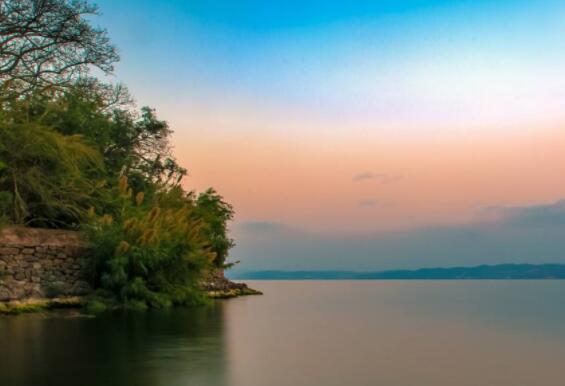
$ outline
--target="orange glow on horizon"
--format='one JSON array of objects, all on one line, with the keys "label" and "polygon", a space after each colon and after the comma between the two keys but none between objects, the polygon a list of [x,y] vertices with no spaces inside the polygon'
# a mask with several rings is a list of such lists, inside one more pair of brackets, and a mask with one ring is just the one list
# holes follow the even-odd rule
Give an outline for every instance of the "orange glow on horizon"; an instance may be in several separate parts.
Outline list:
[{"label": "orange glow on horizon", "polygon": [[[328,126],[324,135],[314,135],[321,132],[304,126],[305,135],[298,141],[295,136],[285,134],[283,130],[258,130],[262,122],[224,119],[213,123],[209,121],[185,121],[182,130],[177,126],[175,151],[182,164],[188,167],[190,176],[185,183],[187,187],[201,190],[212,185],[235,206],[238,221],[260,220],[278,222],[316,231],[340,230],[361,231],[408,228],[434,224],[463,223],[480,219],[481,207],[494,206],[516,206],[552,202],[565,197],[565,180],[562,175],[565,164],[565,130],[524,127],[512,129],[512,135],[506,130],[440,133],[434,134],[433,130],[400,132],[377,130],[358,130],[355,136]],[[362,173],[372,173],[373,177],[355,181],[353,177]],[[284,127],[278,120],[277,127]],[[299,127],[291,126],[295,132]]]}]

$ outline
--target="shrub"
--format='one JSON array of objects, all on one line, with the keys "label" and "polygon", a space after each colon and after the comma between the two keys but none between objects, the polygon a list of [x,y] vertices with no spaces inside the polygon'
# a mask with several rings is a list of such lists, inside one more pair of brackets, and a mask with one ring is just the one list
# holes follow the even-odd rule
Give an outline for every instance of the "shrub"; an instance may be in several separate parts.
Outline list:
[{"label": "shrub", "polygon": [[154,195],[153,202],[146,203],[142,191],[134,195],[125,177],[121,177],[118,195],[122,206],[112,215],[92,216],[92,220],[88,228],[92,247],[93,276],[94,286],[110,292],[124,307],[140,309],[146,306],[161,308],[179,304],[187,305],[201,303],[204,298],[199,288],[200,279],[205,272],[211,268],[216,257],[206,236],[205,223],[195,215],[195,204],[190,195],[182,195],[180,188],[164,189]]}]

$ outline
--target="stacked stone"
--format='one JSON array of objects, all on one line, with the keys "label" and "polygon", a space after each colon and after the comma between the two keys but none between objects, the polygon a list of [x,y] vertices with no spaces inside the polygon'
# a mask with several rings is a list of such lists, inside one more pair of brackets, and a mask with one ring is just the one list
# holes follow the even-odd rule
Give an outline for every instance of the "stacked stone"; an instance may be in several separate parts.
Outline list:
[{"label": "stacked stone", "polygon": [[[84,249],[79,245],[67,245],[59,240],[49,244],[49,238],[25,237],[21,236],[16,240],[0,237],[0,301],[21,300],[31,298],[39,298],[78,295],[86,294],[90,289],[89,285],[85,279],[85,275],[87,260],[83,257]],[[47,233],[51,236],[56,236],[61,233]]]}]

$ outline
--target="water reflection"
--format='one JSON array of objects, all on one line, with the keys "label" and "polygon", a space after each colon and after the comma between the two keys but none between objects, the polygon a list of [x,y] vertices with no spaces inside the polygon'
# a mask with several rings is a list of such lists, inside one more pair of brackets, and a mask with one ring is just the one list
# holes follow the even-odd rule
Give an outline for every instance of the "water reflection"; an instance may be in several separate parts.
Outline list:
[{"label": "water reflection", "polygon": [[137,385],[141,386],[166,385],[226,385],[226,362],[223,329],[223,303],[217,303],[212,306],[192,309],[179,309],[168,312],[113,314],[94,319],[74,318],[65,318],[54,316],[29,315],[0,319],[0,384],[8,386],[29,385],[99,385],[110,386]]},{"label": "water reflection", "polygon": [[134,314],[113,314],[93,319],[79,319],[30,315],[0,319],[0,386],[80,386],[84,385],[117,386],[373,386],[475,386],[480,385],[513,386],[562,386],[565,355],[565,281],[393,282],[256,282],[251,285],[264,291],[266,295],[218,302],[209,307]]},{"label": "water reflection", "polygon": [[400,281],[310,282],[257,282],[252,284],[266,293],[264,297],[237,300],[226,304],[226,332],[230,370],[230,384],[237,386],[341,386],[345,385],[366,386],[479,386],[563,386],[562,370],[565,358],[565,281],[475,281],[420,281],[404,282]]}]

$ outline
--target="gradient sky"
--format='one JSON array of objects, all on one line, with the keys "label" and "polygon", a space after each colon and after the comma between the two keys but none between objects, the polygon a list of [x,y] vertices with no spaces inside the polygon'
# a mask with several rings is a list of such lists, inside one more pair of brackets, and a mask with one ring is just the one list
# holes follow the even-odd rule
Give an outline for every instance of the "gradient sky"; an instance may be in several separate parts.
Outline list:
[{"label": "gradient sky", "polygon": [[[307,253],[315,254],[313,262],[299,268],[345,268],[374,269],[399,266],[427,266],[435,264],[437,255],[456,256],[461,244],[445,245],[421,258],[421,245],[410,243],[429,230],[442,241],[463,237],[457,230],[488,226],[515,226],[507,220],[508,211],[556,207],[558,216],[563,215],[559,202],[565,195],[565,2],[561,1],[263,1],[99,0],[103,16],[95,22],[106,28],[123,55],[114,79],[127,84],[140,105],[151,105],[172,125],[176,157],[191,171],[185,187],[200,190],[214,185],[236,209],[235,235],[242,239],[234,254],[248,268],[291,268],[298,265],[273,258],[284,241],[295,257]],[[464,263],[522,260],[509,231],[490,248],[475,248]],[[530,262],[565,260],[564,248],[557,239],[544,239],[544,252],[530,258]],[[549,231],[520,226],[520,237],[537,246]],[[337,234],[344,250],[329,263],[327,244]],[[393,234],[403,241],[365,245],[358,238],[380,240]],[[416,246],[410,250],[397,250],[399,244]],[[565,224],[553,221],[552,226],[565,231]],[[266,230],[273,242],[265,248]],[[447,257],[436,264],[452,265]],[[386,244],[378,256],[371,252]],[[388,260],[393,255],[405,260]]]}]

